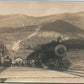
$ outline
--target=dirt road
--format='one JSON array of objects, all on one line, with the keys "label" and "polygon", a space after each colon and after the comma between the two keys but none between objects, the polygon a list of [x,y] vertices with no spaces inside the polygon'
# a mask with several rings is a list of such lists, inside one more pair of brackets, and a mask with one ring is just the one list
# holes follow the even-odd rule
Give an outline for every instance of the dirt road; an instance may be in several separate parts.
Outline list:
[{"label": "dirt road", "polygon": [[45,82],[46,83],[84,83],[84,79],[83,74],[84,76],[84,71],[78,71],[70,70],[66,72],[62,72],[50,70],[38,68],[34,68],[22,67],[10,67],[8,68],[1,73],[0,72],[0,77],[2,81],[0,82],[27,82],[31,83],[29,82],[34,83],[40,83],[38,82],[43,83]]}]

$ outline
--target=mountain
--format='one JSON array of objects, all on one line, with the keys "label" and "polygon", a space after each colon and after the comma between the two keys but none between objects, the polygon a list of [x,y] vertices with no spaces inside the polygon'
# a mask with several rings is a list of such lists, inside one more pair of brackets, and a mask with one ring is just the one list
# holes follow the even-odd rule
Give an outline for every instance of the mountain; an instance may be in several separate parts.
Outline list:
[{"label": "mountain", "polygon": [[82,30],[79,28],[68,22],[61,20],[57,20],[53,22],[52,22],[42,25],[41,30],[39,31],[44,31],[49,32],[47,31],[51,32],[51,31],[55,32],[64,33],[64,34],[69,33],[71,34],[76,33],[84,33],[84,30]]},{"label": "mountain", "polygon": [[[7,28],[5,27],[9,28],[8,27],[14,28],[18,28],[26,26],[34,25],[34,23],[36,20],[35,19],[37,18],[30,16],[18,14],[14,14],[12,15],[1,15],[0,18],[0,28]],[[33,24],[32,22],[33,20]]]},{"label": "mountain", "polygon": [[[84,12],[78,12],[74,13],[68,13],[58,14],[42,17],[45,18],[45,22],[43,23],[48,22],[52,22],[60,19],[70,23],[82,29],[84,29],[84,21],[83,23],[84,19]],[[41,17],[41,19],[42,19],[42,18]]]},{"label": "mountain", "polygon": [[44,24],[48,23],[53,22],[60,19],[61,20],[63,20],[72,24],[80,28],[80,29],[84,29],[84,12],[78,12],[76,13],[68,13],[58,14],[47,16],[39,17],[35,17],[19,14],[5,15],[0,15],[0,28],[4,27],[3,28],[9,27],[12,28],[18,28],[26,26],[37,25]]}]

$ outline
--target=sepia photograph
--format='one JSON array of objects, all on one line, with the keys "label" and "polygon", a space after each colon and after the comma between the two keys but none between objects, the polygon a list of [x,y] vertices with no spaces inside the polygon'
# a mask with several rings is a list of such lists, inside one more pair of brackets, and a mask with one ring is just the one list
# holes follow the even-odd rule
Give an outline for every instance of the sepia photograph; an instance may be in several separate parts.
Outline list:
[{"label": "sepia photograph", "polygon": [[70,2],[42,1],[0,1],[0,83],[50,83],[84,83],[84,2]]}]

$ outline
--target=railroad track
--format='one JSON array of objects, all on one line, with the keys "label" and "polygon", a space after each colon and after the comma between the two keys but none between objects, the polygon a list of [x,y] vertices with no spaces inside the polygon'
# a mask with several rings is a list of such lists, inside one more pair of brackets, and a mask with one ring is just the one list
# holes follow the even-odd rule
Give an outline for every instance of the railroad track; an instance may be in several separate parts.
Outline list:
[{"label": "railroad track", "polygon": [[83,77],[84,79],[84,71],[74,70],[69,70],[64,72],[66,73],[78,76],[79,77]]}]

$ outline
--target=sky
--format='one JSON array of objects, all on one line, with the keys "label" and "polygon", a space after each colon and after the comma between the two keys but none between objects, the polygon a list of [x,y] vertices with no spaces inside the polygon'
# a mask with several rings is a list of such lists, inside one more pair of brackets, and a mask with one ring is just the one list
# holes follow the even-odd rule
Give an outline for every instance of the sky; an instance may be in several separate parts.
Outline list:
[{"label": "sky", "polygon": [[84,11],[84,2],[59,2],[51,1],[53,2],[49,1],[0,1],[0,15],[16,14],[24,14],[29,16],[33,16],[37,17],[50,15],[62,13],[72,13],[77,12]]}]

